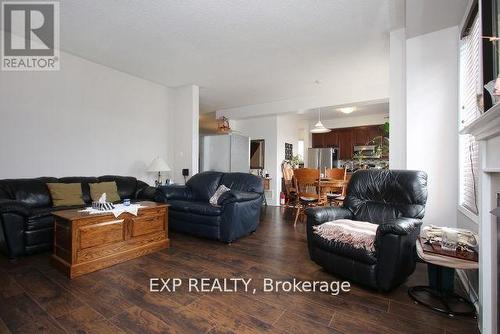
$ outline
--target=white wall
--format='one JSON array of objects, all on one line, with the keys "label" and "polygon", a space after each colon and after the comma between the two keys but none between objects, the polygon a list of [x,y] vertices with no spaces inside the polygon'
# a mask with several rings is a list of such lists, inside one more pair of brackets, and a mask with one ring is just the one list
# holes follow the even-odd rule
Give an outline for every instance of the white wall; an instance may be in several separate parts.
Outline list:
[{"label": "white wall", "polygon": [[459,30],[457,26],[408,39],[406,44],[407,92],[407,168],[423,170],[428,173],[428,186],[429,194],[424,223],[442,226],[456,226],[457,220],[458,186],[457,182],[458,178],[458,84]]},{"label": "white wall", "polygon": [[197,174],[199,169],[199,86],[189,85],[171,89],[171,107],[173,111],[172,122],[166,127],[172,132],[173,136],[174,147],[173,170],[172,175],[175,182],[183,184],[184,180],[182,173],[182,169],[189,169],[189,176]]},{"label": "white wall", "polygon": [[277,140],[278,150],[277,149],[278,157],[278,162],[281,163],[285,158],[285,143],[293,144],[293,155],[297,155],[297,151],[299,138],[301,125],[298,118],[294,113],[290,115],[283,115],[277,116],[278,132],[278,136]]},{"label": "white wall", "polygon": [[263,117],[248,119],[231,121],[231,128],[236,132],[250,137],[250,139],[265,139],[265,168],[272,178],[271,187],[273,197],[268,199],[268,203],[271,205],[279,205],[279,193],[281,186],[281,173],[278,160],[278,121],[277,116],[269,116],[267,117]]},{"label": "white wall", "polygon": [[168,88],[83,59],[67,53],[61,52],[61,70],[54,72],[0,72],[0,178],[38,177],[43,175],[59,177],[76,175],[93,176],[108,174],[131,175],[150,182],[156,177],[144,171],[155,156],[162,156],[169,164],[173,157],[171,142],[172,134],[170,122],[172,111],[169,107]]},{"label": "white wall", "polygon": [[279,205],[279,194],[281,191],[281,180],[282,176],[281,169],[281,164],[285,157],[285,143],[289,143],[293,145],[293,154],[296,155],[299,139],[305,139],[305,145],[308,145],[308,138],[301,138],[305,136],[308,137],[305,129],[308,125],[303,121],[299,120],[296,114],[290,114],[276,116],[258,117],[231,121],[231,128],[236,132],[250,137],[250,139],[265,139],[265,168],[272,178],[271,185],[273,197],[268,199],[269,205]]},{"label": "white wall", "polygon": [[406,115],[406,33],[404,28],[390,32],[390,101],[389,105],[390,121],[390,133],[389,142],[390,146],[389,159],[389,166],[393,169],[405,169],[407,160],[407,147],[406,136],[407,132]]}]

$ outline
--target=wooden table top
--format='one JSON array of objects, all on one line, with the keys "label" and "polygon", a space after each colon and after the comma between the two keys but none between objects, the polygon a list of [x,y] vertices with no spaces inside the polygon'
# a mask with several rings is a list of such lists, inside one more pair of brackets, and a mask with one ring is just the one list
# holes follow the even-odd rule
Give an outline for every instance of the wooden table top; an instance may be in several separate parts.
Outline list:
[{"label": "wooden table top", "polygon": [[[114,215],[110,212],[90,214],[89,212],[82,212],[80,211],[88,207],[82,207],[80,208],[71,209],[56,211],[52,212],[52,215],[68,220],[74,220],[89,217],[96,217],[108,215]],[[144,209],[159,208],[165,208],[171,205],[164,203],[160,203],[149,201],[140,201],[131,204],[140,204],[144,208],[139,208],[139,212]]]},{"label": "wooden table top", "polygon": [[348,180],[344,180],[328,179],[322,179],[319,181],[319,185],[322,186],[326,186],[324,187],[331,186],[329,187],[333,186],[337,187],[346,186],[349,182]]}]

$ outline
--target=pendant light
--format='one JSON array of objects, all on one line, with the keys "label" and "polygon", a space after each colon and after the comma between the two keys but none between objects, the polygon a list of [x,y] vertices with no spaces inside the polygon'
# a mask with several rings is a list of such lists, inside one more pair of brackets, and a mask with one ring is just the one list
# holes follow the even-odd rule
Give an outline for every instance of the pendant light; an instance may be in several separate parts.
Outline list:
[{"label": "pendant light", "polygon": [[331,132],[331,129],[325,128],[321,121],[321,108],[318,108],[318,121],[315,125],[313,129],[310,130],[311,133],[326,133]]}]

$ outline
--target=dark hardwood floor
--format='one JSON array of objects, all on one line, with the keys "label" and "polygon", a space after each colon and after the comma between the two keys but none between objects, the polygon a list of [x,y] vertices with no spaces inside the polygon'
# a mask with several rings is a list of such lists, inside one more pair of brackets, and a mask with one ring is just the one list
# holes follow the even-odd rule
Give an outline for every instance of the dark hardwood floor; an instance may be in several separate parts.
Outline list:
[{"label": "dark hardwood floor", "polygon": [[409,286],[426,283],[425,265],[420,265],[406,283],[390,293],[383,294],[352,285],[352,291],[335,296],[325,293],[242,293],[188,293],[185,288],[173,293],[149,293],[149,279],[153,277],[173,278],[208,277],[214,278],[237,277],[253,278],[255,287],[259,287],[261,279],[265,277],[276,279],[335,280],[333,276],[325,272],[308,258],[304,224],[299,224],[293,229],[293,212],[283,213],[279,208],[267,207],[263,212],[261,225],[255,234],[229,245],[175,233],[171,234],[171,248],[71,280],[52,268],[49,261],[50,253],[24,258],[13,264],[0,256],[0,333],[192,333],[245,333],[249,332],[300,333],[478,333],[475,319],[459,317],[451,318],[434,313],[411,301],[406,292]]}]

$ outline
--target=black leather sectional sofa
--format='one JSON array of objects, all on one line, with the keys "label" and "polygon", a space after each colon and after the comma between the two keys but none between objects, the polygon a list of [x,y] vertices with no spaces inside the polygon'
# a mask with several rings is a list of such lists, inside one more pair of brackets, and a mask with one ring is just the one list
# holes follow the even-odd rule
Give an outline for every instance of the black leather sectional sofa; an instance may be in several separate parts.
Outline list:
[{"label": "black leather sectional sofa", "polygon": [[[185,186],[172,185],[160,187],[157,193],[156,201],[170,203],[169,214],[169,227],[174,230],[222,241],[228,243],[249,234],[257,229],[260,219],[260,214],[263,198],[263,183],[261,178],[247,173],[204,172],[195,175],[189,179]],[[218,202],[219,206],[210,205],[209,200],[221,184],[231,189],[220,197]]]},{"label": "black leather sectional sofa", "polygon": [[10,179],[0,180],[0,250],[10,258],[51,250],[53,246],[53,226],[54,220],[51,213],[57,210],[69,209],[75,207],[53,207],[49,190],[45,183],[81,183],[84,203],[91,204],[90,192],[88,184],[100,182],[115,181],[121,198],[150,200],[154,199],[156,189],[133,177],[107,175],[99,177],[69,177],[59,178],[45,177],[29,179]]},{"label": "black leather sectional sofa", "polygon": [[[343,207],[323,207],[307,209],[307,235],[310,258],[329,272],[337,276],[345,278],[371,288],[388,291],[402,283],[415,270],[416,256],[415,244],[418,236],[424,215],[427,198],[427,176],[425,172],[404,170],[362,170],[354,173],[349,183],[347,194]],[[378,225],[375,240],[375,252],[353,247],[349,244],[335,241],[328,241],[313,233],[313,226],[338,219],[348,219],[373,223]]]}]

